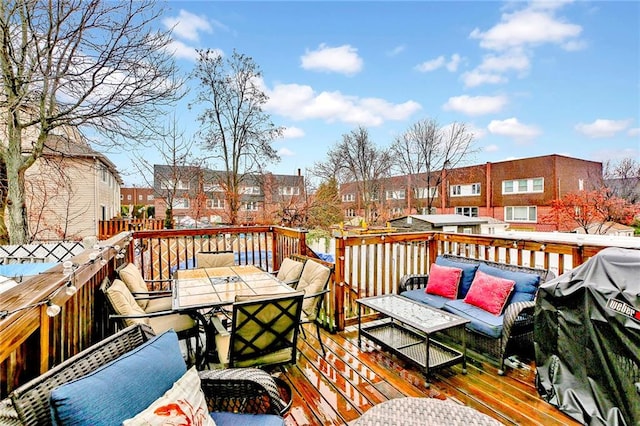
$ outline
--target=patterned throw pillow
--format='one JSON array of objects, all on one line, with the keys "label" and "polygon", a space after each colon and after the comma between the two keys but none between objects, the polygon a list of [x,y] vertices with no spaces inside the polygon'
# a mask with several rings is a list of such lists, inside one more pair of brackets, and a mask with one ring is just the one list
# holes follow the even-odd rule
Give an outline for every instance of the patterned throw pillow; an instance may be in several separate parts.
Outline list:
[{"label": "patterned throw pillow", "polygon": [[462,269],[453,267],[442,266],[434,263],[430,268],[428,280],[425,292],[429,294],[439,295],[450,299],[454,299],[457,297],[458,289],[462,273]]},{"label": "patterned throw pillow", "polygon": [[123,426],[158,426],[184,424],[199,426],[215,426],[215,423],[209,414],[205,398],[201,388],[200,380],[196,368],[192,367],[161,397],[155,401],[146,409],[134,417],[123,422]]},{"label": "patterned throw pillow", "polygon": [[501,315],[508,298],[514,288],[515,281],[497,277],[490,275],[478,270],[470,288],[464,300],[464,302],[482,309],[494,315]]}]

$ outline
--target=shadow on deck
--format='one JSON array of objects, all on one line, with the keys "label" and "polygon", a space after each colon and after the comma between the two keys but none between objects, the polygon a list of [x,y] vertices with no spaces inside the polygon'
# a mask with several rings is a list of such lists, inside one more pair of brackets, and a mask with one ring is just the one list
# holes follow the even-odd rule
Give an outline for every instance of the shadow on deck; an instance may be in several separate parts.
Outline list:
[{"label": "shadow on deck", "polygon": [[449,399],[474,408],[506,424],[521,425],[575,425],[579,424],[540,398],[534,384],[535,371],[532,367],[515,370],[509,368],[505,376],[498,376],[497,368],[487,363],[474,360],[468,362],[466,375],[461,373],[461,365],[440,370],[431,377],[428,384],[422,372],[411,364],[391,355],[363,338],[363,349],[357,347],[357,327],[352,327],[338,334],[322,333],[323,340],[328,354],[324,357],[311,329],[306,332],[307,340],[300,336],[298,361],[296,365],[286,367],[282,377],[290,384],[293,391],[293,404],[285,419],[287,425],[342,425],[356,419],[371,407],[390,399],[407,396]]}]

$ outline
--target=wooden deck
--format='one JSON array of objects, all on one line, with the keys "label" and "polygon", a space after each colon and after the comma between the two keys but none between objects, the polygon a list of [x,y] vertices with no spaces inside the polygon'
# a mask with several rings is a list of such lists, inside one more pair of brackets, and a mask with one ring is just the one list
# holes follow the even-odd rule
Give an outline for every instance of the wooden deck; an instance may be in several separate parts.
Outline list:
[{"label": "wooden deck", "polygon": [[496,366],[475,360],[468,362],[466,375],[461,373],[461,366],[446,368],[435,374],[427,387],[424,375],[409,363],[391,355],[368,341],[363,340],[363,350],[359,349],[357,343],[357,326],[338,334],[323,333],[323,340],[328,354],[323,357],[313,328],[309,328],[306,333],[307,339],[300,337],[299,344],[300,355],[296,366],[286,366],[281,377],[288,381],[293,391],[293,404],[285,419],[287,425],[343,425],[355,419],[372,406],[393,398],[409,396],[416,397],[449,398],[455,401],[472,407],[508,425],[575,425],[579,424],[540,398],[535,388],[533,368],[508,369],[506,376],[498,376]]}]

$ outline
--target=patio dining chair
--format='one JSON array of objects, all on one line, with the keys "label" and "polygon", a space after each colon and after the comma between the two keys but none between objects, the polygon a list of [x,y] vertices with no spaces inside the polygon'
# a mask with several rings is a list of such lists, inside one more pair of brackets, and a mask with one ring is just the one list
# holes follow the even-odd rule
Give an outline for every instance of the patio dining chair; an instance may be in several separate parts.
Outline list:
[{"label": "patio dining chair", "polygon": [[304,262],[297,261],[290,258],[284,258],[280,266],[279,270],[274,273],[277,279],[290,285],[290,286],[294,286],[298,281],[303,270]]},{"label": "patio dining chair", "polygon": [[[203,320],[198,312],[181,313],[171,310],[171,305],[168,310],[150,311],[143,309],[125,283],[121,279],[116,279],[112,282],[107,276],[102,282],[100,289],[104,296],[110,314],[109,319],[117,324],[120,329],[137,324],[144,324],[150,326],[156,335],[171,329],[175,331],[180,339],[185,341],[189,358],[193,355],[196,364],[200,364],[200,350],[201,346],[200,337],[200,324]],[[191,344],[191,339],[195,339],[195,347],[193,352]]]},{"label": "patio dining chair", "polygon": [[304,299],[300,323],[300,329],[302,330],[303,336],[306,340],[306,334],[303,325],[309,323],[315,324],[317,336],[323,355],[326,356],[326,351],[321,338],[320,327],[318,321],[318,317],[325,294],[330,291],[328,287],[332,272],[332,269],[309,258],[305,263],[300,277],[297,283],[294,287],[296,290],[304,292]]},{"label": "patio dining chair", "polygon": [[229,367],[270,367],[294,363],[296,362],[298,330],[304,293],[300,292],[295,292],[275,295],[263,296],[237,296],[233,307],[231,331],[227,330],[217,317],[211,318],[217,332],[215,339],[218,357],[222,364]]},{"label": "patio dining chair", "polygon": [[172,291],[173,279],[153,280],[145,280],[141,272],[135,264],[131,263],[127,264],[117,269],[116,271],[120,279],[127,287],[132,294],[138,304],[146,312],[158,312],[172,309]]},{"label": "patio dining chair", "polygon": [[235,266],[235,254],[231,251],[203,251],[196,253],[196,268],[209,268],[218,267]]}]

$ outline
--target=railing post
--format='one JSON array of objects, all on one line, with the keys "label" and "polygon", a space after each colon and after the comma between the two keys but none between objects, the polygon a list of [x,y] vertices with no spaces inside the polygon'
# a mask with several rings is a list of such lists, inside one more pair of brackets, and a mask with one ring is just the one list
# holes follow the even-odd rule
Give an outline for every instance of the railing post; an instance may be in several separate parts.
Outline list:
[{"label": "railing post", "polygon": [[345,264],[345,243],[344,239],[340,237],[336,237],[335,252],[335,268],[334,272],[335,294],[334,303],[335,309],[334,314],[336,327],[337,331],[342,331],[345,327],[344,296],[345,282],[344,280],[345,276],[344,272]]}]

